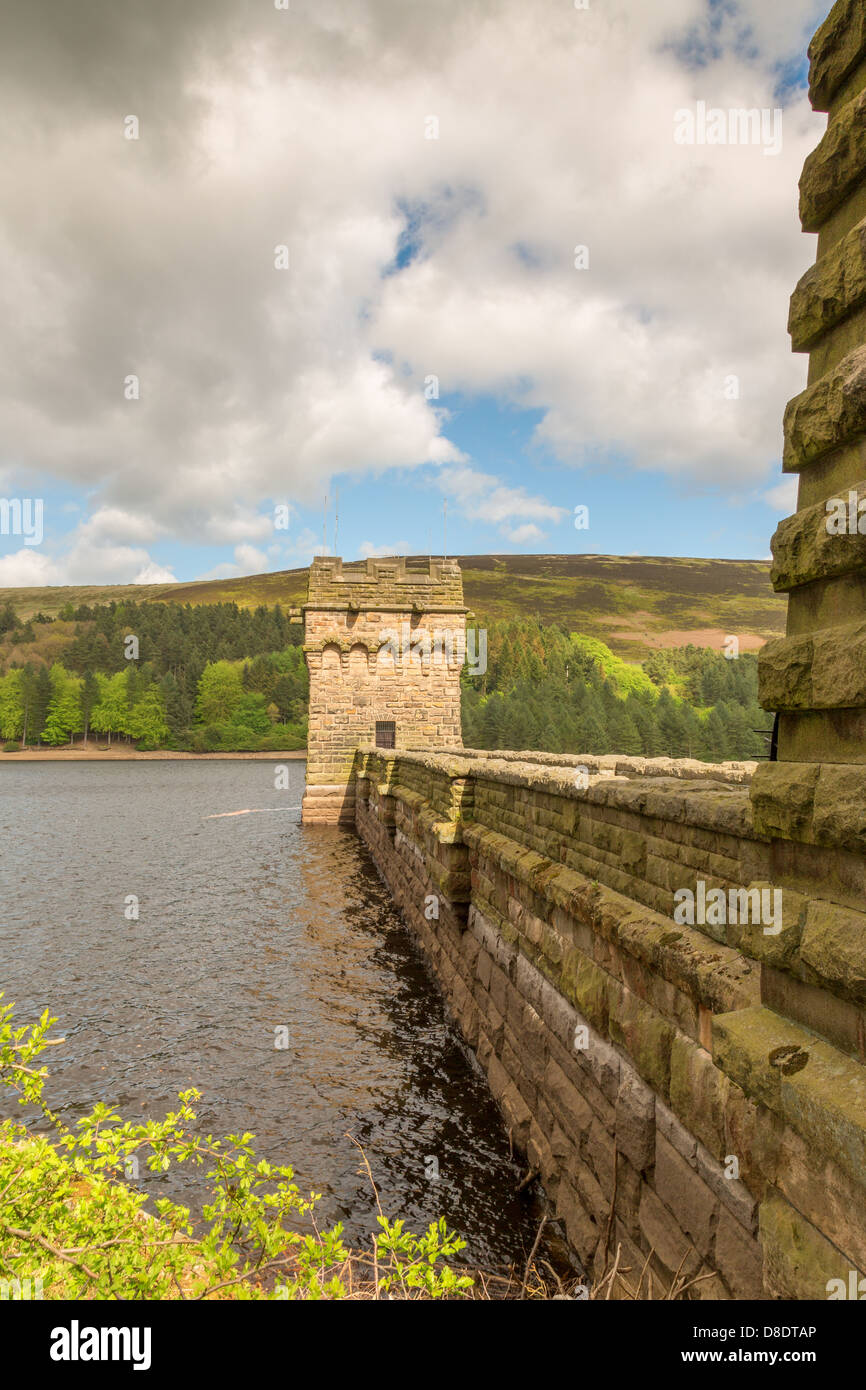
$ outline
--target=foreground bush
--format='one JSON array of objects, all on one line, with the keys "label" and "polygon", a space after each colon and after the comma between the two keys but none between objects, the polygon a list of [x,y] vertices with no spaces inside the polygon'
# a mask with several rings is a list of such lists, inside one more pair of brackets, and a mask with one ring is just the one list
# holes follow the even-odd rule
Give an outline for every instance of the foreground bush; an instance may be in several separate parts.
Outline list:
[{"label": "foreground bush", "polygon": [[[30,1281],[48,1299],[284,1298],[293,1299],[338,1299],[346,1297],[434,1298],[467,1296],[474,1282],[444,1263],[466,1246],[440,1220],[418,1238],[380,1213],[369,1256],[351,1252],[343,1245],[341,1224],[321,1234],[312,1218],[320,1193],[301,1194],[290,1168],[255,1159],[249,1133],[220,1139],[193,1135],[195,1090],[180,1094],[180,1108],[160,1121],[125,1123],[111,1107],[100,1103],[71,1130],[49,1107],[43,1095],[48,1069],[31,1065],[55,1041],[46,1035],[54,1021],[46,1011],[36,1025],[13,1028],[11,1005],[0,1005],[0,1080],[23,1104],[37,1107],[50,1131],[36,1136],[12,1119],[0,1123],[0,1280]],[[205,1232],[194,1235],[189,1209],[164,1198],[156,1200],[158,1220],[144,1211],[146,1196],[131,1184],[142,1166],[158,1173],[174,1163],[207,1164],[212,1199],[204,1207]],[[285,1224],[303,1217],[313,1233],[300,1235]]]}]

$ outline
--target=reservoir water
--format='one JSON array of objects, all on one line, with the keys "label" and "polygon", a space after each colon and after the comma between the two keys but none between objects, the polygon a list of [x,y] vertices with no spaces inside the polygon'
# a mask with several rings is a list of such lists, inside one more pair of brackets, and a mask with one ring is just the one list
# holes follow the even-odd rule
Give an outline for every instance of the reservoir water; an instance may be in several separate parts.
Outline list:
[{"label": "reservoir water", "polygon": [[[49,1052],[48,1099],[69,1124],[100,1100],[116,1104],[124,1120],[163,1116],[184,1087],[199,1088],[198,1128],[216,1135],[251,1130],[259,1153],[275,1162],[292,1164],[302,1190],[320,1190],[319,1225],[342,1219],[348,1243],[361,1244],[375,1228],[375,1201],[348,1133],[364,1145],[385,1211],[418,1231],[441,1214],[469,1243],[464,1259],[489,1270],[524,1264],[540,1215],[531,1190],[514,1195],[522,1176],[487,1088],[452,1027],[421,956],[363,846],[351,831],[299,825],[304,763],[290,761],[290,788],[277,791],[272,761],[180,761],[10,763],[0,767],[0,988],[16,1005],[17,1022],[33,1021],[46,1006],[59,1019],[52,1032],[67,1041]],[[183,1201],[196,1211],[206,1197],[201,1169],[172,1168],[166,1175],[142,1174],[144,1190]],[[22,1114],[9,1095],[0,1092],[0,1114]],[[130,894],[138,899],[138,921],[124,916]],[[288,1048],[276,1049],[277,1028],[288,1029]]]}]

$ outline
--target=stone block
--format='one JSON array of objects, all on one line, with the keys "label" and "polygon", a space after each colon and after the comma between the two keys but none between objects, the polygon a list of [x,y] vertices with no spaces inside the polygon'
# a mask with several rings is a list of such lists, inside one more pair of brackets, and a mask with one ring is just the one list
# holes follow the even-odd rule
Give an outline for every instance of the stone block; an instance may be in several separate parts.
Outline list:
[{"label": "stone block", "polygon": [[847,849],[859,853],[866,853],[866,766],[827,763],[821,765],[815,788],[812,825],[814,838],[818,844]]},{"label": "stone block", "polygon": [[835,96],[849,74],[866,55],[866,12],[860,0],[837,0],[827,18],[814,35],[808,50],[810,59],[809,92],[813,108],[819,111],[828,111]]},{"label": "stone block", "polygon": [[762,1246],[723,1206],[719,1211],[714,1250],[714,1262],[734,1299],[765,1299]]},{"label": "stone block", "polygon": [[680,1271],[680,1277],[694,1277],[703,1265],[700,1256],[679,1226],[673,1215],[649,1186],[642,1186],[638,1217],[640,1232],[647,1249],[653,1251],[669,1283]]},{"label": "stone block", "polygon": [[556,1215],[564,1222],[569,1241],[577,1252],[582,1262],[587,1266],[591,1264],[599,1239],[599,1228],[575,1191],[566,1181],[561,1180],[556,1200]]},{"label": "stone block", "polygon": [[833,1245],[798,1211],[777,1192],[771,1192],[761,1205],[759,1215],[760,1236],[763,1253],[763,1282],[766,1293],[771,1297],[786,1300],[827,1300],[830,1281],[841,1278],[847,1287],[851,1261]]},{"label": "stone block", "polygon": [[822,982],[859,1004],[866,1004],[866,914],[840,907],[833,903],[814,900],[807,905],[800,947],[800,957]]},{"label": "stone block", "polygon": [[695,1169],[690,1166],[664,1138],[660,1136],[656,1152],[654,1186],[656,1194],[674,1215],[677,1225],[705,1258],[710,1254],[719,1208],[719,1200]]},{"label": "stone block", "polygon": [[593,1117],[584,1140],[584,1154],[603,1192],[613,1194],[616,1157],[616,1143],[614,1138],[604,1127],[597,1118]]},{"label": "stone block", "polygon": [[663,1098],[668,1098],[670,1087],[670,1066],[671,1050],[675,1034],[674,1028],[651,1007],[643,1003],[629,991],[622,990],[618,999],[615,991],[610,991],[614,997],[611,1007],[609,1029],[611,1038],[628,1056],[641,1076]]},{"label": "stone block", "polygon": [[805,273],[792,296],[788,326],[794,351],[805,351],[838,322],[866,301],[866,218]]},{"label": "stone block", "polygon": [[711,1054],[680,1034],[674,1041],[671,1053],[671,1080],[670,1099],[671,1107],[689,1131],[693,1134],[720,1160],[725,1151],[724,1128],[726,1102],[731,1082],[714,1064]]},{"label": "stone block", "polygon": [[796,710],[812,708],[813,690],[812,684],[814,651],[814,639],[811,634],[771,640],[762,648],[759,659],[759,703],[767,710]]},{"label": "stone block", "polygon": [[655,1113],[657,1130],[678,1153],[693,1167],[696,1162],[697,1140],[663,1102],[656,1098]]},{"label": "stone block", "polygon": [[558,1122],[576,1144],[580,1144],[584,1134],[588,1132],[594,1118],[591,1108],[556,1061],[550,1058],[546,1067],[544,1081],[544,1096]]},{"label": "stone block", "polygon": [[735,1154],[727,1155],[721,1163],[699,1143],[696,1154],[696,1166],[698,1174],[708,1190],[713,1193],[732,1216],[750,1233],[754,1233],[757,1226],[757,1201],[746,1186],[737,1178],[728,1176],[728,1172],[735,1171],[730,1164],[730,1159],[735,1158],[739,1166],[739,1156]]},{"label": "stone block", "polygon": [[655,1122],[655,1093],[632,1070],[623,1072],[618,1091],[616,1103],[616,1145],[628,1158],[638,1172],[651,1167],[654,1160],[656,1127]]},{"label": "stone block", "polygon": [[530,1109],[515,1083],[509,1081],[502,1094],[500,1100],[506,1126],[510,1133],[517,1148],[522,1151],[526,1150],[532,1117]]},{"label": "stone block", "polygon": [[866,1192],[863,1181],[856,1183],[830,1158],[815,1153],[814,1149],[790,1127],[785,1127],[780,1136],[774,1184],[782,1195],[857,1267],[866,1269]]},{"label": "stone block", "polygon": [[713,1049],[716,1063],[749,1097],[770,1108],[807,1140],[819,1154],[830,1156],[856,1182],[861,1182],[866,1171],[866,1068],[825,1041],[763,1008],[718,1017],[714,1020]]},{"label": "stone block", "polygon": [[794,763],[768,762],[759,765],[751,784],[750,795],[756,831],[768,837],[798,840],[808,839],[811,827],[815,792],[819,773],[819,765],[815,763]]}]

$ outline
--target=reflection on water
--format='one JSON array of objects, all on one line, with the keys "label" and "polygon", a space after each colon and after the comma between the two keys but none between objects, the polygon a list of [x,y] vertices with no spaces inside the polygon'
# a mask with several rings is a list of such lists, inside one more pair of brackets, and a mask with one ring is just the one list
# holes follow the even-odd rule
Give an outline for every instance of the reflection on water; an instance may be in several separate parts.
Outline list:
[{"label": "reflection on water", "polygon": [[[0,768],[0,981],[21,1023],[49,1007],[67,1044],[51,1052],[49,1096],[68,1123],[100,1100],[116,1104],[124,1118],[161,1117],[189,1085],[200,1089],[199,1128],[215,1134],[252,1130],[262,1156],[294,1166],[301,1188],[321,1191],[321,1221],[344,1220],[348,1242],[360,1242],[375,1226],[375,1201],[347,1132],[365,1147],[385,1210],[417,1229],[441,1214],[470,1242],[466,1257],[488,1268],[524,1262],[539,1218],[531,1197],[513,1195],[520,1178],[491,1097],[452,1029],[422,960],[363,847],[351,831],[299,825],[304,763],[292,761],[289,790],[276,791],[270,762],[210,761],[10,764]],[[141,1178],[146,1189],[200,1207],[202,1171],[176,1169]],[[131,893],[139,899],[139,920],[126,921],[123,904]],[[275,1049],[275,1028],[288,1028],[289,1048]],[[439,1180],[426,1176],[438,1160]]]}]

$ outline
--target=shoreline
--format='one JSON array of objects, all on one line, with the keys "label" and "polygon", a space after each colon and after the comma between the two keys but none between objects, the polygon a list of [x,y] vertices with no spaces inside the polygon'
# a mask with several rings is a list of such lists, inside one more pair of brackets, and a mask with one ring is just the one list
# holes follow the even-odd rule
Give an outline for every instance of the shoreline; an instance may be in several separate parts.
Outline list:
[{"label": "shoreline", "polygon": [[99,749],[92,747],[80,749],[60,748],[26,750],[16,752],[0,753],[0,767],[4,762],[31,761],[75,761],[178,760],[306,760],[306,750],[277,751],[221,752],[196,753],[178,750],[162,750],[144,751],[124,749]]}]

